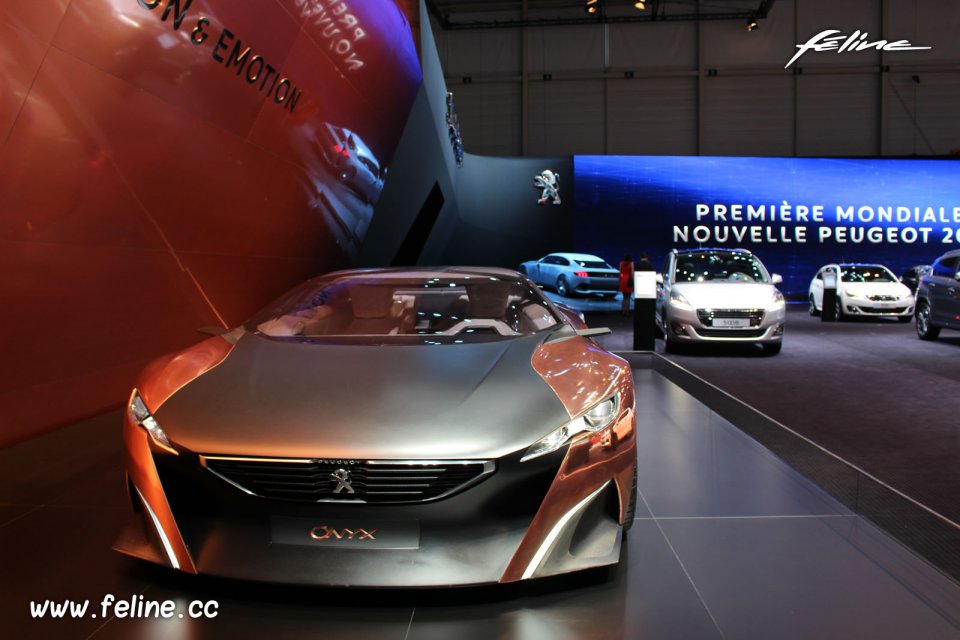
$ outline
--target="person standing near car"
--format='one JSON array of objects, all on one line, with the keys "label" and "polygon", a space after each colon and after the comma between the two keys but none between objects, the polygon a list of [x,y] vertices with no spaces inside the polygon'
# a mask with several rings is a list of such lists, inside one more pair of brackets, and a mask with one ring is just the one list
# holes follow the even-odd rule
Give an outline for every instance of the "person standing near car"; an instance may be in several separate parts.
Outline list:
[{"label": "person standing near car", "polygon": [[634,266],[632,254],[627,253],[624,257],[619,266],[619,290],[622,295],[622,303],[621,314],[627,316],[630,314],[630,305],[634,288]]}]

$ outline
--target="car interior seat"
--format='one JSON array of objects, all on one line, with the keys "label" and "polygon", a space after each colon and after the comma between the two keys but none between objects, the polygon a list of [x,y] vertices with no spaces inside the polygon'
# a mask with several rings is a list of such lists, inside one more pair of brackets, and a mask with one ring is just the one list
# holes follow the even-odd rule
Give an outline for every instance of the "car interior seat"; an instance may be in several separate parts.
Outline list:
[{"label": "car interior seat", "polygon": [[502,282],[490,282],[479,285],[475,285],[468,287],[467,313],[470,318],[496,319],[503,320],[505,316],[510,295],[510,285]]},{"label": "car interior seat", "polygon": [[399,332],[399,319],[390,313],[394,305],[393,288],[384,286],[360,285],[349,288],[349,294],[353,313],[353,317],[342,333],[350,335],[382,335],[395,334]]}]

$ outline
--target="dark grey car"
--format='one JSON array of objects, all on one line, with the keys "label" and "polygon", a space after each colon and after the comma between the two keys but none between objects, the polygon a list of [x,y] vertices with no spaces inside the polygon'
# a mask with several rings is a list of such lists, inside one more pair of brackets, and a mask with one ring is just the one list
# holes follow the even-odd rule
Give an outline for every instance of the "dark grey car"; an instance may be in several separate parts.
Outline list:
[{"label": "dark grey car", "polygon": [[920,279],[931,272],[931,265],[916,265],[903,272],[899,279],[905,285],[910,288],[911,292],[916,294],[919,284]]},{"label": "dark grey car", "polygon": [[935,261],[929,274],[921,277],[916,296],[917,301],[915,316],[918,336],[924,340],[935,340],[943,328],[960,330],[960,276],[960,250],[954,250],[943,255]]}]

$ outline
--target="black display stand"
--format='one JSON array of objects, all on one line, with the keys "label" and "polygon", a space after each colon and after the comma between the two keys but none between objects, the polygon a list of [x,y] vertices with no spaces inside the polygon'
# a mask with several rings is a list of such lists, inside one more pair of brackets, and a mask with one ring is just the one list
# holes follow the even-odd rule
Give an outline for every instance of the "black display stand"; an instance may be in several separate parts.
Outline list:
[{"label": "black display stand", "polygon": [[634,321],[633,334],[633,351],[655,351],[656,327],[655,316],[656,300],[652,298],[635,298],[633,308],[633,317]]},{"label": "black display stand", "polygon": [[825,287],[823,290],[821,316],[821,321],[826,322],[833,322],[839,320],[836,313],[837,309],[837,292],[836,288],[831,288]]}]

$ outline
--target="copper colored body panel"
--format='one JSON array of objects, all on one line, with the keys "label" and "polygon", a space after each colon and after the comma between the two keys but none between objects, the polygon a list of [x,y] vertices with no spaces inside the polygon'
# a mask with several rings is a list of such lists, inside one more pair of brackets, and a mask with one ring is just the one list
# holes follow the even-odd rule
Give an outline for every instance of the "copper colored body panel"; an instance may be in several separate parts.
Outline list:
[{"label": "copper colored body panel", "polygon": [[150,411],[155,413],[170,396],[187,384],[224,361],[235,345],[225,337],[213,337],[183,351],[165,356],[153,362],[143,371],[138,382],[138,388],[143,399]]},{"label": "copper colored body panel", "polygon": [[[164,492],[152,457],[150,439],[146,431],[131,422],[129,415],[125,415],[123,432],[127,473],[132,482],[142,495],[159,522],[177,560],[180,570],[189,573],[197,572],[191,556],[184,542]],[[138,496],[133,496],[133,500],[139,500]]]},{"label": "copper colored body panel", "polygon": [[[144,429],[132,422],[129,413],[125,411],[123,430],[127,472],[132,483],[140,492],[156,516],[170,544],[182,571],[196,574],[196,568],[182,537],[166,497],[154,463],[150,437]],[[182,387],[219,364],[228,356],[234,345],[223,337],[213,337],[183,351],[160,358],[149,365],[141,375],[138,389],[148,408],[153,412]]]},{"label": "copper colored body panel", "polygon": [[578,336],[563,341],[545,344],[533,355],[532,366],[554,391],[572,418],[579,415],[614,392],[617,382],[624,374],[625,368],[628,376],[630,370],[625,361],[603,350],[592,340]]},{"label": "copper colored body panel", "polygon": [[634,389],[631,370],[625,361],[602,350],[591,340],[579,337],[557,343],[542,345],[534,356],[533,366],[557,394],[573,418],[616,391],[620,391],[620,414],[612,425],[595,433],[586,433],[577,437],[569,447],[560,469],[524,538],[502,577],[501,583],[520,580],[557,522],[586,497],[609,480],[614,480],[620,501],[619,519],[622,526],[627,515],[634,470],[637,461],[634,404]]},{"label": "copper colored body panel", "polygon": [[620,501],[620,521],[622,525],[627,512],[636,458],[636,447],[633,409],[627,409],[612,430],[618,435],[608,444],[604,441],[605,433],[587,434],[570,446],[559,472],[521,543],[502,577],[500,582],[513,582],[521,579],[540,548],[557,522],[578,503],[610,479],[616,484]]}]

